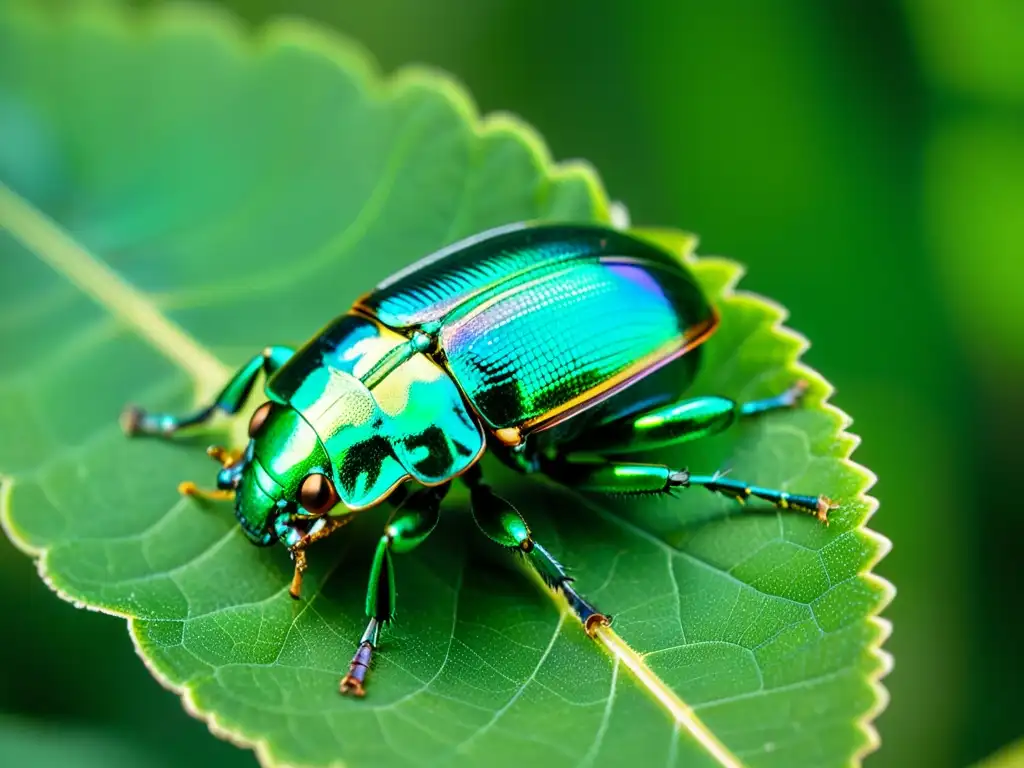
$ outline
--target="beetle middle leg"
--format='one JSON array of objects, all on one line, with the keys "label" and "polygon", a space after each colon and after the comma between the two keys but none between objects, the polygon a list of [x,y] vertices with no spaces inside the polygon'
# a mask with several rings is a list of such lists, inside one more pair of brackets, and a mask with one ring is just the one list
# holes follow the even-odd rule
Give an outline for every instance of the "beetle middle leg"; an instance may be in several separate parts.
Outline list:
[{"label": "beetle middle leg", "polygon": [[[311,520],[304,520],[299,523],[292,522],[282,525],[278,532],[279,539],[290,551],[294,564],[293,576],[289,589],[290,596],[296,600],[300,599],[303,579],[307,566],[306,548],[310,545],[331,535],[351,519],[348,515],[342,518],[322,517]],[[309,526],[305,531],[299,525]]]},{"label": "beetle middle leg", "polygon": [[410,551],[423,542],[435,528],[439,518],[440,506],[450,487],[450,482],[437,486],[424,488],[409,494],[404,504],[394,513],[378,543],[372,564],[366,598],[366,611],[369,621],[348,672],[340,683],[339,692],[362,697],[365,693],[365,681],[372,659],[373,649],[378,646],[381,627],[393,619],[396,607],[395,578],[391,553],[402,554]]},{"label": "beetle middle leg", "polygon": [[533,538],[526,522],[512,504],[494,493],[490,486],[484,482],[479,466],[475,465],[462,476],[470,490],[472,514],[477,525],[488,538],[500,545],[523,555],[530,565],[550,588],[563,594],[572,610],[590,635],[598,625],[610,624],[610,618],[600,611],[574,589],[573,580],[562,565],[539,543]]}]

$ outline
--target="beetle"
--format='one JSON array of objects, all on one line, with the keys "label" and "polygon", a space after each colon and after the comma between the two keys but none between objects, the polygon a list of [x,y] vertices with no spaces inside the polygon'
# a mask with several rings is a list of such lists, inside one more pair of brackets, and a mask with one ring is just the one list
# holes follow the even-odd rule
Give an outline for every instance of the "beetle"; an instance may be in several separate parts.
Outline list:
[{"label": "beetle", "polygon": [[221,464],[214,491],[183,482],[182,493],[234,501],[235,514],[246,536],[256,545],[284,544],[295,562],[290,594],[299,599],[307,546],[334,533],[359,512],[388,502],[394,509],[374,552],[366,598],[367,625],[339,691],[361,697],[380,632],[396,612],[392,555],[408,552],[424,541],[436,525],[443,499],[456,478],[468,485],[471,511],[480,530],[495,543],[521,554],[551,589],[561,592],[589,635],[611,620],[576,590],[565,569],[533,535],[521,514],[486,483],[478,461],[486,450],[522,474],[540,473],[565,486],[587,492],[657,494],[698,486],[742,502],[756,496],[778,507],[811,513],[826,524],[831,499],[758,487],[719,474],[699,475],[667,465],[623,461],[626,454],[677,444],[722,431],[740,419],[795,405],[807,387],[800,381],[777,396],[745,403],[714,395],[678,398],[696,377],[703,344],[718,328],[719,318],[685,261],[635,234],[594,224],[518,223],[489,230],[446,247],[379,283],[298,350],[272,345],[244,364],[213,402],[187,415],[156,414],[129,405],[121,417],[127,434],[167,436],[207,422],[217,411],[237,415],[263,372],[267,399],[252,413],[245,450],[207,449]]}]

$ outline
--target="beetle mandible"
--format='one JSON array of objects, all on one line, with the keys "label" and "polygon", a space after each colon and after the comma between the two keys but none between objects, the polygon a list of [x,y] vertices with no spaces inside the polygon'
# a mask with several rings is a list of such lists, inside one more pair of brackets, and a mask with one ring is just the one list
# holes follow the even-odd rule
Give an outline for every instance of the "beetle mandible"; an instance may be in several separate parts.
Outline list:
[{"label": "beetle mandible", "polygon": [[[299,598],[308,545],[332,534],[358,512],[388,502],[395,507],[375,550],[366,599],[367,627],[339,690],[361,697],[381,629],[395,614],[393,555],[409,551],[425,540],[437,524],[441,503],[456,477],[469,486],[471,512],[481,532],[499,545],[521,552],[549,587],[562,593],[589,634],[610,619],[578,592],[562,566],[536,538],[519,512],[485,483],[478,461],[487,448],[503,462],[522,473],[540,473],[563,485],[588,492],[658,494],[698,486],[740,501],[756,496],[780,508],[809,512],[825,523],[834,504],[829,498],[761,488],[719,474],[699,475],[665,465],[621,461],[621,455],[676,444],[719,432],[745,417],[795,405],[806,386],[800,381],[776,397],[743,403],[716,396],[676,399],[696,376],[702,345],[716,330],[719,316],[682,260],[639,237],[600,225],[519,223],[483,232],[434,253],[379,284],[298,350],[275,346],[264,349],[236,373],[213,403],[183,416],[149,413],[130,405],[121,419],[127,433],[166,436],[208,421],[218,411],[234,415],[244,406],[261,371],[266,375],[266,401],[253,412],[244,451],[212,447],[207,451],[222,464],[214,492],[183,482],[182,493],[234,501],[236,517],[248,538],[257,545],[284,544],[295,560],[290,595]],[[399,487],[414,480],[417,491]]]}]

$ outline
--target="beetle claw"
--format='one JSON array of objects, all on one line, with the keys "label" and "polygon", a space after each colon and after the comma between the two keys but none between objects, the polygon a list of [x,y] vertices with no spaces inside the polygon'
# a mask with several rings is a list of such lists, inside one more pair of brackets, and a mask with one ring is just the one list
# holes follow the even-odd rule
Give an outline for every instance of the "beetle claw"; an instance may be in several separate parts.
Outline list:
[{"label": "beetle claw", "polygon": [[142,409],[134,405],[130,405],[125,407],[120,416],[120,424],[124,433],[128,436],[133,436],[138,433],[139,425],[143,416]]},{"label": "beetle claw", "polygon": [[781,399],[790,407],[796,406],[802,399],[808,390],[809,386],[809,381],[801,379],[796,382],[783,394]]},{"label": "beetle claw", "polygon": [[836,502],[825,496],[820,496],[817,503],[816,516],[818,520],[828,526],[828,512],[837,509],[840,505]]},{"label": "beetle claw", "polygon": [[293,599],[298,600],[301,598],[301,590],[304,572],[307,568],[307,561],[306,554],[304,549],[298,549],[294,551],[295,567],[292,580],[289,589],[289,594]]},{"label": "beetle claw", "polygon": [[365,680],[371,663],[374,646],[368,641],[362,641],[350,665],[349,671],[341,680],[339,686],[339,692],[344,695],[346,694],[361,697],[365,696]]}]

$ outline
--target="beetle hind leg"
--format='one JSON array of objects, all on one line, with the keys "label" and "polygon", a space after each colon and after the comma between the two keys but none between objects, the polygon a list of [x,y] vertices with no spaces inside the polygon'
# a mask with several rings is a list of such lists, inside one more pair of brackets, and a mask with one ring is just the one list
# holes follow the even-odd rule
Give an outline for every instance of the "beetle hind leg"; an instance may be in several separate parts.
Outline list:
[{"label": "beetle hind leg", "polygon": [[562,594],[588,634],[592,636],[598,626],[611,624],[611,618],[599,610],[575,589],[572,578],[550,552],[533,538],[526,522],[512,504],[494,493],[490,486],[483,482],[482,473],[477,465],[462,476],[470,489],[472,514],[478,527],[492,541],[522,556],[550,589]]},{"label": "beetle hind leg", "polygon": [[743,503],[753,497],[764,499],[780,509],[808,512],[827,525],[828,512],[838,507],[829,497],[797,494],[757,486],[727,477],[720,473],[709,475],[691,475],[686,469],[674,469],[666,465],[623,462],[607,457],[673,446],[722,432],[740,419],[796,406],[808,390],[807,381],[798,381],[779,395],[740,404],[724,397],[706,396],[678,401],[615,420],[589,431],[542,463],[542,471],[561,483],[584,491],[613,494],[648,494],[671,493],[676,489],[698,486]]},{"label": "beetle hind leg", "polygon": [[719,396],[702,396],[673,402],[614,420],[589,430],[564,448],[564,452],[582,451],[606,454],[623,454],[656,449],[688,442],[719,433],[731,427],[740,419],[796,406],[807,391],[807,382],[800,380],[779,395],[743,403]]},{"label": "beetle hind leg", "polygon": [[809,383],[805,380],[798,380],[786,390],[780,394],[772,397],[747,402],[742,404],[739,409],[742,416],[750,416],[777,410],[792,408],[799,404],[809,387]]},{"label": "beetle hind leg", "polygon": [[788,492],[758,487],[725,477],[721,472],[707,477],[687,474],[687,480],[684,487],[701,486],[712,492],[734,499],[742,504],[752,497],[756,497],[768,501],[779,509],[800,511],[812,514],[823,524],[828,525],[828,513],[840,505],[824,495],[814,496],[788,493]]},{"label": "beetle hind leg", "polygon": [[342,518],[320,517],[318,518],[287,522],[281,525],[278,531],[279,538],[290,551],[294,564],[293,576],[289,588],[289,595],[296,600],[300,599],[304,574],[307,569],[306,547],[331,535],[352,518],[346,517]]},{"label": "beetle hind leg", "polygon": [[693,475],[684,469],[674,469],[666,465],[609,461],[580,456],[567,456],[546,467],[546,473],[562,484],[587,492],[613,494],[660,494],[671,493],[676,489],[700,487],[743,503],[753,497],[768,501],[778,509],[812,513],[821,523],[828,524],[828,512],[839,506],[827,496],[796,494],[757,486],[727,477],[720,473],[712,475]]}]

